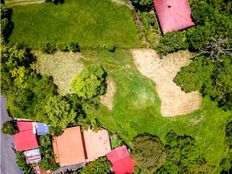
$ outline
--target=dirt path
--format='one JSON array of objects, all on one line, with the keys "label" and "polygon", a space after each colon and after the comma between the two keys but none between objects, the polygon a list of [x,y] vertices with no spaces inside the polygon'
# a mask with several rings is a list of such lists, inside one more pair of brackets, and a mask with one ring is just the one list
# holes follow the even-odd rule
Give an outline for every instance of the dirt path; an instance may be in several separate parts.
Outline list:
[{"label": "dirt path", "polygon": [[57,51],[55,54],[51,55],[42,53],[38,51],[34,51],[34,55],[38,56],[37,57],[37,61],[36,63],[32,65],[32,68],[43,74],[45,74],[53,76],[54,82],[58,87],[58,92],[62,95],[66,95],[64,94],[70,93],[70,84],[72,79],[75,74],[79,74],[82,70],[84,66],[82,63],[82,59],[83,57],[81,53],[77,53],[67,52],[68,53]]},{"label": "dirt path", "polygon": [[140,73],[154,81],[156,84],[156,90],[161,100],[161,114],[168,117],[186,114],[194,111],[200,109],[202,99],[200,94],[196,91],[190,93],[186,93],[178,86],[173,82],[173,80],[177,73],[180,71],[181,67],[186,66],[191,62],[190,58],[192,57],[191,53],[187,51],[180,51],[166,56],[161,60],[157,53],[152,49],[133,49],[131,51],[134,58],[134,62]]},{"label": "dirt path", "polygon": [[112,78],[107,78],[107,89],[106,94],[100,97],[100,100],[102,104],[106,106],[109,110],[112,110],[113,108],[113,99],[116,92],[116,85]]},{"label": "dirt path", "polygon": [[5,0],[5,3],[8,7],[13,6],[24,5],[37,4],[35,3],[39,4],[37,3],[43,3],[46,1],[44,0]]}]

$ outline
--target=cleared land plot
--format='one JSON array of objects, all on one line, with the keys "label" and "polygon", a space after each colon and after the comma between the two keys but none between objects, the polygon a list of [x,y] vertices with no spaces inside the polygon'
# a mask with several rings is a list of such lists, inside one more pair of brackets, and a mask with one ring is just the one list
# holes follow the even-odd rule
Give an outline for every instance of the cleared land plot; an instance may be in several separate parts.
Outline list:
[{"label": "cleared land plot", "polygon": [[173,81],[174,78],[183,66],[187,66],[191,61],[190,58],[193,56],[187,51],[181,51],[167,55],[162,60],[153,49],[133,49],[132,52],[134,59],[135,64],[140,72],[142,74],[156,83],[156,90],[160,98],[161,102],[161,114],[164,116],[176,116],[190,113],[194,111],[199,109],[201,105],[201,95],[196,91],[190,93],[186,93],[182,91],[180,87],[176,85]]},{"label": "cleared land plot", "polygon": [[64,4],[60,5],[55,5],[51,3],[44,3],[25,6],[20,6],[12,7],[13,11],[12,19],[14,23],[14,29],[9,42],[24,42],[34,49],[48,41],[55,41],[58,45],[67,43],[71,41],[74,41],[79,43],[81,47],[103,47],[109,45],[114,45],[118,47],[128,48],[139,47],[141,46],[138,33],[135,24],[134,25],[132,14],[129,8],[115,3],[110,0],[65,0]]},{"label": "cleared land plot", "polygon": [[37,58],[37,61],[32,67],[42,74],[53,76],[54,79],[54,83],[58,86],[58,90],[61,95],[66,95],[64,94],[70,93],[70,88],[71,84],[70,84],[72,79],[75,74],[79,74],[82,70],[83,68],[83,64],[81,63],[82,57],[81,53],[76,53],[66,52],[68,53],[61,52],[57,52],[53,55],[45,54],[38,51],[33,51]]}]

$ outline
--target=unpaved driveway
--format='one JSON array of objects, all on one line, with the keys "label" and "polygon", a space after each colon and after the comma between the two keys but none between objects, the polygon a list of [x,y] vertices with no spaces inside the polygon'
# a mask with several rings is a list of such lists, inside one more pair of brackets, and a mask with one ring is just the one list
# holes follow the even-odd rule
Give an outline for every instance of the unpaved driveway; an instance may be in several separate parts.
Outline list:
[{"label": "unpaved driveway", "polygon": [[152,80],[156,83],[156,90],[160,98],[161,102],[161,114],[164,116],[175,116],[190,113],[200,108],[202,99],[200,94],[196,91],[190,93],[186,93],[178,86],[173,82],[173,80],[177,73],[180,71],[181,67],[186,66],[191,62],[190,58],[192,57],[191,53],[187,51],[181,51],[167,55],[162,60],[153,49],[133,49],[131,51],[134,58],[134,62],[141,74]]}]

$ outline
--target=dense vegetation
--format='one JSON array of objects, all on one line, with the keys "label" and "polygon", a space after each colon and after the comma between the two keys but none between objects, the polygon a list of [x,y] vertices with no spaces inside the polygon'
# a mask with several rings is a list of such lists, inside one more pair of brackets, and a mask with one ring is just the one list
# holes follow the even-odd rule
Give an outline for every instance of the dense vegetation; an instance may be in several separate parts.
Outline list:
[{"label": "dense vegetation", "polygon": [[11,21],[12,11],[11,9],[7,8],[6,7],[1,1],[0,6],[1,15],[0,17],[1,33],[1,44],[6,43],[4,42],[8,42],[8,40],[13,28],[13,22]]},{"label": "dense vegetation", "polygon": [[10,121],[5,121],[7,122],[3,123],[2,130],[3,133],[12,135],[18,132],[17,128],[14,122]]},{"label": "dense vegetation", "polygon": [[52,146],[52,142],[50,136],[48,135],[43,135],[39,137],[40,146],[39,147],[42,158],[42,159],[39,163],[40,168],[47,171],[48,170],[53,171],[57,169],[59,167],[58,164],[55,163],[54,154]]},{"label": "dense vegetation", "polygon": [[24,152],[16,152],[16,160],[17,164],[24,174],[35,174],[35,172],[32,165],[30,165],[26,163],[26,159],[23,153]]},{"label": "dense vegetation", "polygon": [[136,137],[135,138],[132,142],[133,146],[133,158],[135,161],[137,165],[141,170],[141,172],[145,174],[154,173],[157,169],[161,167],[164,162],[166,158],[166,155],[164,146],[160,140],[158,138],[148,134],[146,135],[140,135]]},{"label": "dense vegetation", "polygon": [[111,165],[108,160],[104,157],[100,158],[87,164],[86,166],[81,169],[77,171],[73,172],[73,174],[106,174],[110,171],[111,167]]}]

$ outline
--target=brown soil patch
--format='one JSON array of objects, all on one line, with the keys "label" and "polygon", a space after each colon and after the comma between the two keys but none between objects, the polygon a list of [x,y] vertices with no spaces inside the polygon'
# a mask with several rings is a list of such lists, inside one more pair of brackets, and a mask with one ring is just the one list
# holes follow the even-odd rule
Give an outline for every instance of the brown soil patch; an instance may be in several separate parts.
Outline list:
[{"label": "brown soil patch", "polygon": [[104,93],[104,95],[100,97],[100,102],[104,105],[110,110],[114,109],[113,108],[113,99],[116,92],[116,85],[112,78],[107,78],[107,90],[105,95]]},{"label": "brown soil patch", "polygon": [[191,61],[192,54],[187,51],[179,51],[175,53],[170,54],[166,56],[161,60],[159,56],[153,49],[134,49],[131,51],[134,58],[134,62],[141,74],[152,80],[156,83],[156,90],[160,98],[161,102],[161,114],[168,117],[187,114],[199,109],[200,108],[202,99],[200,94],[196,91],[190,93],[186,93],[178,86],[173,82],[173,79],[183,66],[187,66]]},{"label": "brown soil patch", "polygon": [[84,66],[83,67],[82,61],[81,63],[83,57],[81,53],[63,52],[57,51],[55,54],[51,55],[42,53],[38,51],[34,51],[35,56],[37,57],[37,62],[31,66],[33,67],[31,68],[35,69],[42,74],[47,74],[45,75],[53,76],[54,82],[58,87],[58,92],[62,95],[66,95],[64,94],[70,93],[70,84],[72,79],[75,74],[79,74],[82,70]]}]

